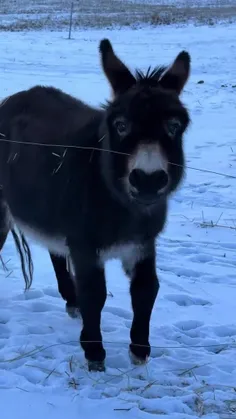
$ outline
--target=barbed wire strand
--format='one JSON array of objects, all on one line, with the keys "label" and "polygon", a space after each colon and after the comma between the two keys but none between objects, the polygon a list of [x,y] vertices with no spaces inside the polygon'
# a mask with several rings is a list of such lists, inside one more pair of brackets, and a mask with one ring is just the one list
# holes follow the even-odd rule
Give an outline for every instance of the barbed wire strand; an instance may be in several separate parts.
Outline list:
[{"label": "barbed wire strand", "polygon": [[[187,349],[191,348],[191,349],[214,348],[214,347],[224,349],[236,348],[236,342],[227,343],[221,343],[206,345],[187,345],[159,346],[151,345],[151,349],[164,349],[162,350],[171,349]],[[53,344],[46,346],[41,346],[23,354],[13,358],[5,360],[0,360],[0,363],[12,362],[19,359],[42,352],[53,347],[64,345],[70,345],[74,344],[78,345],[79,341],[69,341],[67,342],[62,342]],[[111,341],[101,341],[80,341],[80,343],[92,344],[97,343],[102,343],[105,345],[111,344],[114,345],[129,345],[129,342]],[[147,345],[138,344],[132,343],[133,346],[140,347],[145,347],[149,348],[149,346]]]},{"label": "barbed wire strand", "polygon": [[[110,149],[106,149],[98,147],[90,146],[84,146],[74,145],[66,144],[68,145],[60,144],[56,144],[46,143],[19,141],[13,140],[9,140],[6,138],[0,138],[0,142],[16,143],[19,144],[36,146],[49,147],[61,147],[66,148],[86,150],[95,151],[101,151],[122,155],[130,156],[131,154]],[[207,169],[199,168],[198,168],[191,166],[185,165],[185,166],[175,163],[171,162],[167,162],[171,165],[180,167],[184,167],[188,169],[217,175],[222,177],[236,179],[236,176],[225,173],[220,172]],[[4,134],[0,133],[1,136],[5,136]]]}]

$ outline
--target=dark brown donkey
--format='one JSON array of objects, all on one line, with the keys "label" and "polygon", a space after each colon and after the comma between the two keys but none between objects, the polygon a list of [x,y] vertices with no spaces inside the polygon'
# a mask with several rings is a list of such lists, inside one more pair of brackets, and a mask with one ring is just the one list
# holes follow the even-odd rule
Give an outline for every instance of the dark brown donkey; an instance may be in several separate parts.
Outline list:
[{"label": "dark brown donkey", "polygon": [[138,71],[133,75],[115,54],[108,39],[100,42],[102,67],[113,91],[113,99],[100,109],[96,109],[55,88],[38,86],[11,96],[0,106],[0,130],[2,137],[0,144],[0,182],[2,186],[9,224],[15,223],[24,234],[34,237],[45,246],[51,254],[60,256],[59,282],[64,284],[65,289],[72,287],[64,259],[70,255],[75,273],[75,286],[70,303],[75,310],[79,309],[83,322],[81,341],[90,370],[105,370],[105,354],[100,327],[101,314],[106,298],[106,287],[104,264],[107,259],[117,257],[121,259],[125,271],[131,281],[130,289],[133,311],[130,351],[133,360],[144,362],[150,354],[149,334],[150,318],[159,287],[156,271],[155,250],[155,240],[166,223],[168,200],[171,194],[180,184],[184,170],[183,135],[189,123],[189,115],[179,96],[190,74],[190,55],[186,52],[181,52],[169,68],[156,68],[145,73]]}]

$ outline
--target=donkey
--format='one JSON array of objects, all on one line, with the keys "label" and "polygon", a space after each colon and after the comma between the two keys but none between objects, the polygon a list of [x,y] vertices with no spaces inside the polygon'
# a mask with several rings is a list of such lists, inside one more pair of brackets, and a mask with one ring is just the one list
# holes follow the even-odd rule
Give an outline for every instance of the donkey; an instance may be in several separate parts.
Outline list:
[{"label": "donkey", "polygon": [[3,187],[10,222],[17,225],[23,233],[35,238],[51,252],[65,259],[69,255],[72,259],[76,287],[75,291],[76,301],[75,309],[79,309],[83,324],[80,340],[90,371],[104,371],[106,352],[103,346],[100,324],[102,310],[106,300],[105,261],[115,257],[121,260],[125,272],[131,281],[130,290],[133,312],[133,319],[130,335],[130,355],[132,361],[144,363],[150,355],[149,331],[151,314],[159,289],[155,257],[155,239],[163,229],[166,222],[169,198],[181,183],[184,173],[183,136],[190,122],[189,113],[179,98],[190,74],[190,55],[183,50],[169,67],[158,67],[145,73],[138,70],[133,74],[117,56],[109,40],[105,39],[100,42],[101,65],[113,91],[113,99],[100,108],[95,108],[55,88],[38,86],[12,95],[0,108],[0,131],[2,135],[0,143],[0,183]]}]

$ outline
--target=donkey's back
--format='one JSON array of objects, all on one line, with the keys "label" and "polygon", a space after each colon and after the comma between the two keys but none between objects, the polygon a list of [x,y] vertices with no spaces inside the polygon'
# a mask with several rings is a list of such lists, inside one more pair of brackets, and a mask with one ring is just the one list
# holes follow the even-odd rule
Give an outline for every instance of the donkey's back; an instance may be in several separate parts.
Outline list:
[{"label": "donkey's back", "polygon": [[[75,134],[74,139],[76,143],[83,141],[83,137],[76,136],[80,129],[88,125],[90,121],[99,117],[100,113],[99,111],[87,105],[83,102],[58,89],[52,87],[36,86],[28,90],[17,93],[5,99],[0,106],[0,132],[2,136],[6,136],[9,143],[13,138],[9,134],[18,128],[30,128],[30,125],[34,127],[33,136],[29,142],[37,143],[39,138],[41,143],[46,143],[49,141],[56,144],[65,144],[69,141],[70,145],[73,139],[68,140],[68,134]],[[36,121],[38,130],[35,126]],[[33,123],[29,123],[33,120]]]},{"label": "donkey's back", "polygon": [[[101,111],[92,108],[58,89],[46,87],[37,86],[27,91],[23,91],[11,96],[5,100],[0,108],[0,184],[4,185],[4,196],[16,219],[20,219],[23,224],[33,225],[43,231],[43,226],[47,226],[47,232],[57,235],[59,226],[63,230],[62,220],[66,219],[68,204],[72,209],[76,199],[78,182],[83,185],[84,174],[89,172],[87,167],[91,168],[89,161],[91,150],[81,150],[80,147],[92,146],[96,144],[97,126],[101,117]],[[80,198],[83,203],[85,191],[81,185]],[[70,146],[78,146],[78,149],[70,148]],[[69,218],[73,218],[73,208]],[[68,222],[72,226],[72,219]],[[75,219],[78,215],[74,213]]]}]

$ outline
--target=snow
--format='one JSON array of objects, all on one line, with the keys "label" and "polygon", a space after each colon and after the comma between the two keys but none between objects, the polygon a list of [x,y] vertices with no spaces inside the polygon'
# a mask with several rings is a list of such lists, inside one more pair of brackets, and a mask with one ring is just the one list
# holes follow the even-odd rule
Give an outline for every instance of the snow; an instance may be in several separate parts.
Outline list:
[{"label": "snow", "polygon": [[[117,260],[107,263],[108,298],[102,314],[102,332],[107,352],[106,373],[89,373],[78,341],[81,325],[80,320],[72,320],[65,312],[64,303],[58,292],[55,278],[47,251],[32,243],[32,249],[35,266],[35,276],[32,289],[25,294],[18,256],[10,234],[1,254],[9,271],[0,270],[0,402],[2,419],[39,419],[86,418],[152,418],[154,413],[161,419],[218,419],[235,418],[236,406],[235,352],[236,324],[236,274],[235,230],[236,210],[235,123],[236,48],[235,44],[236,26],[221,26],[212,28],[190,26],[185,28],[163,27],[152,29],[112,31],[79,31],[73,34],[74,40],[66,40],[67,34],[45,32],[31,33],[4,33],[0,38],[0,98],[38,83],[56,86],[95,105],[109,97],[109,87],[99,65],[98,42],[102,37],[109,37],[118,53],[130,66],[145,69],[150,65],[170,63],[181,49],[187,49],[192,57],[192,74],[182,98],[190,110],[192,124],[184,139],[188,167],[184,183],[171,202],[167,227],[157,242],[157,269],[161,284],[160,292],[154,308],[151,325],[152,354],[146,366],[138,367],[131,364],[128,355],[129,333],[132,317],[127,281]],[[193,168],[219,172],[230,177],[192,169]]]},{"label": "snow", "polygon": [[[234,4],[234,0],[142,0],[142,3],[160,5],[166,6],[166,5],[170,6],[183,7],[205,7],[209,6],[216,7],[229,7],[229,6]],[[129,0],[135,3],[140,3],[140,0]]]}]

